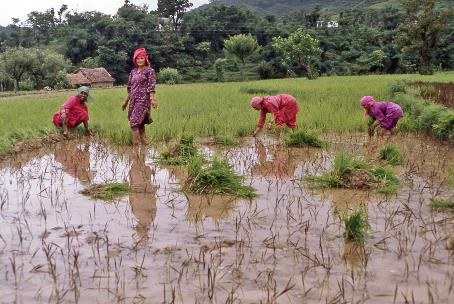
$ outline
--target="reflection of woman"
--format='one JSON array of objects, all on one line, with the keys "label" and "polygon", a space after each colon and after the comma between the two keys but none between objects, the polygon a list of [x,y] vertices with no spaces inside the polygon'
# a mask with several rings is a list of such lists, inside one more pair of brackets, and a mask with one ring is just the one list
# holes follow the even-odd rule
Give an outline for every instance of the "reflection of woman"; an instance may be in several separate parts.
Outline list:
[{"label": "reflection of woman", "polygon": [[90,172],[90,160],[89,145],[86,143],[82,149],[77,146],[74,142],[61,142],[57,144],[54,154],[55,160],[61,163],[65,172],[71,176],[78,179],[84,185],[89,183],[91,179]]},{"label": "reflection of woman", "polygon": [[139,48],[134,52],[133,59],[135,67],[130,73],[127,88],[128,94],[122,106],[122,110],[124,111],[129,103],[128,117],[133,135],[133,143],[134,145],[138,144],[140,138],[141,144],[146,144],[145,125],[151,123],[150,108],[157,108],[157,103],[154,95],[155,93],[156,75],[154,70],[150,65],[149,59],[146,50],[143,48]]},{"label": "reflection of woman", "polygon": [[268,177],[272,177],[280,179],[286,179],[291,178],[294,174],[297,164],[290,156],[288,150],[280,146],[276,146],[275,150],[271,152],[273,157],[271,160],[267,160],[266,149],[264,145],[260,140],[256,140],[256,146],[258,157],[259,163],[252,167],[252,175],[258,175]]},{"label": "reflection of woman", "polygon": [[145,153],[133,150],[131,157],[132,165],[129,173],[130,187],[130,194],[129,198],[132,211],[138,222],[136,230],[140,237],[144,237],[147,235],[149,227],[156,215],[156,199],[155,194],[157,189],[151,182],[152,171],[150,167],[145,164]]},{"label": "reflection of woman", "polygon": [[381,130],[381,136],[383,137],[384,133],[388,131],[392,134],[394,133],[394,129],[399,119],[403,116],[403,112],[400,106],[392,102],[386,101],[380,102],[376,102],[373,96],[363,96],[360,101],[361,106],[365,109],[365,116],[369,116],[373,119],[373,123],[369,127],[369,136],[373,135],[376,127],[380,124]]},{"label": "reflection of woman", "polygon": [[266,114],[271,112],[274,116],[276,125],[279,133],[282,125],[286,124],[289,128],[294,129],[296,126],[296,118],[299,108],[295,97],[287,94],[279,94],[281,95],[261,97],[257,96],[251,99],[251,105],[255,110],[260,111],[260,117],[258,122],[257,127],[253,133],[253,136],[256,136],[263,127],[266,120]]}]

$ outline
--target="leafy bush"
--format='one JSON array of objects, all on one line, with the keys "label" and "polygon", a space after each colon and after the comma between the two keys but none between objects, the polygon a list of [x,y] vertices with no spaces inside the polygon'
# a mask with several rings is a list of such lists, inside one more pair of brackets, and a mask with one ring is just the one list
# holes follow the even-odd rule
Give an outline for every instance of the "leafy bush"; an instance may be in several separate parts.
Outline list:
[{"label": "leafy bush", "polygon": [[158,74],[158,80],[159,82],[171,85],[180,83],[182,78],[180,74],[177,69],[171,68],[163,68]]},{"label": "leafy bush", "polygon": [[389,90],[390,92],[393,96],[397,94],[398,93],[404,93],[407,91],[406,86],[406,85],[405,81],[399,80],[395,81],[393,81],[389,87]]},{"label": "leafy bush", "polygon": [[54,87],[57,89],[66,89],[70,87],[70,84],[67,77],[67,74],[66,70],[62,70],[58,72],[57,73],[54,82]]},{"label": "leafy bush", "polygon": [[31,91],[35,89],[36,85],[36,83],[30,78],[26,78],[26,79],[21,81],[19,85],[19,90],[26,91]]},{"label": "leafy bush", "polygon": [[216,80],[219,82],[223,82],[225,79],[225,69],[227,60],[223,58],[219,58],[215,61],[214,65],[216,73]]},{"label": "leafy bush", "polygon": [[257,71],[259,75],[260,79],[267,79],[274,78],[276,73],[276,71],[273,65],[267,62],[263,61],[258,65]]}]

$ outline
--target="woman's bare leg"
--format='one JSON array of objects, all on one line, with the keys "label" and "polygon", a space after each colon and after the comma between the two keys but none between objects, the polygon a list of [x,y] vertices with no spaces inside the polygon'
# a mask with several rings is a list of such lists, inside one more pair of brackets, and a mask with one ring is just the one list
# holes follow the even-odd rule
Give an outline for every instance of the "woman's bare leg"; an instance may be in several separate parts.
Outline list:
[{"label": "woman's bare leg", "polygon": [[138,145],[139,141],[140,134],[139,133],[139,128],[137,127],[133,128],[132,129],[133,141],[133,145]]},{"label": "woman's bare leg", "polygon": [[139,129],[140,141],[142,145],[146,145],[147,143],[146,139],[145,126],[140,126]]}]

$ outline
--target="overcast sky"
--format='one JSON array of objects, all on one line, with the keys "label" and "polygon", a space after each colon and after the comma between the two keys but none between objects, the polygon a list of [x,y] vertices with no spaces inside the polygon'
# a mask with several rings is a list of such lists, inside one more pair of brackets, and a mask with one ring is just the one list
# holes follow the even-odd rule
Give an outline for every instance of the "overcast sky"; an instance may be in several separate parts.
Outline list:
[{"label": "overcast sky", "polygon": [[[86,11],[99,11],[108,14],[112,14],[116,13],[117,9],[123,5],[124,0],[0,0],[0,25],[5,26],[12,23],[11,18],[15,17],[23,21],[25,20],[28,13],[32,11],[43,11],[50,8],[54,8],[58,10],[62,4],[67,4],[70,10],[75,10],[79,12]],[[157,5],[157,0],[131,0],[130,2],[137,5],[147,4],[150,9],[156,9]],[[208,0],[189,0],[194,4],[193,8],[209,2]]]}]

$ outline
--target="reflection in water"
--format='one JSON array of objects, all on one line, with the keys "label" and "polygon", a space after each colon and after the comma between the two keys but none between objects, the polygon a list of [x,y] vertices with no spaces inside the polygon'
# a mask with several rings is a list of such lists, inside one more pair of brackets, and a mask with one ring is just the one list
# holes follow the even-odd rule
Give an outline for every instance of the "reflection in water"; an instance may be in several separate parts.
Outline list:
[{"label": "reflection in water", "polygon": [[137,234],[142,238],[147,236],[149,228],[156,215],[156,195],[157,187],[151,183],[152,170],[149,166],[145,164],[145,154],[143,151],[132,149],[130,159],[132,163],[129,173],[130,187],[130,191],[129,199],[132,211],[138,222],[136,229]]},{"label": "reflection in water", "polygon": [[259,163],[252,167],[252,176],[257,176],[270,177],[284,180],[292,178],[294,175],[295,170],[299,162],[290,156],[290,152],[284,147],[280,145],[269,145],[271,159],[268,159],[267,154],[266,148],[262,141],[257,139],[255,142],[256,149],[258,157]]},{"label": "reflection in water", "polygon": [[[230,216],[235,206],[236,199],[229,195],[202,195],[190,193],[184,193],[187,200],[188,207],[186,215],[189,220],[198,222],[202,221],[206,218],[211,218],[216,221]],[[175,179],[179,181],[180,184],[183,184],[187,178],[187,173],[185,168],[180,166],[172,166],[170,169],[171,173]]]},{"label": "reflection in water", "polygon": [[349,240],[344,240],[343,246],[342,257],[346,264],[353,268],[366,268],[367,264],[370,253],[365,247],[363,242],[357,242]]},{"label": "reflection in water", "polygon": [[90,183],[92,178],[90,170],[90,159],[89,144],[87,143],[80,145],[73,141],[65,141],[57,144],[55,148],[54,153],[55,160],[61,163],[65,172],[71,176],[79,180],[83,185],[87,185]]}]

